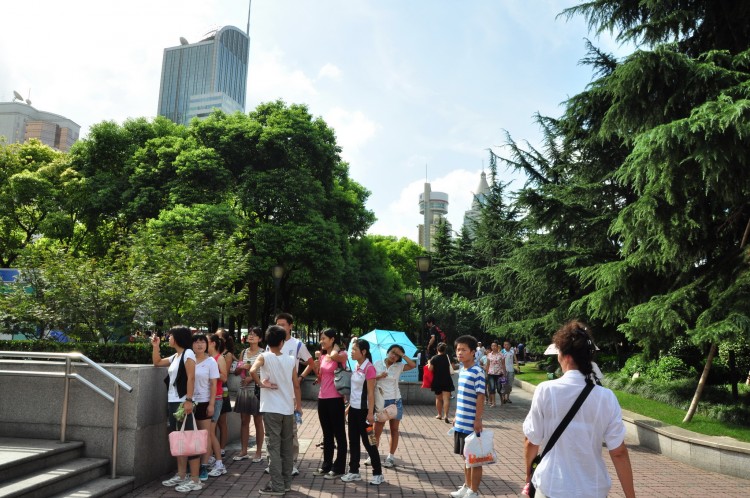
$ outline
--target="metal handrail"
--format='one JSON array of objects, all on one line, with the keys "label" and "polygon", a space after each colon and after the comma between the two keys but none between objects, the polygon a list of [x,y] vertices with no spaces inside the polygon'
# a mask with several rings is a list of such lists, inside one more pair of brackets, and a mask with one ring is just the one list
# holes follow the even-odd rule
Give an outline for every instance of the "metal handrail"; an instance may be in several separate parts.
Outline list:
[{"label": "metal handrail", "polygon": [[[134,391],[132,387],[81,353],[69,353],[0,351],[0,357],[11,358],[21,358],[62,359],[66,362],[50,362],[50,364],[65,365],[65,372],[28,371],[14,370],[0,370],[0,375],[9,375],[57,378],[64,378],[64,394],[61,419],[61,430],[60,443],[66,442],[66,435],[70,379],[77,380],[91,389],[114,405],[113,414],[113,436],[111,466],[111,478],[116,478],[117,449],[118,445],[119,395],[121,387],[128,392]],[[77,373],[72,373],[72,360],[84,362],[114,382],[114,395],[112,396]]]}]

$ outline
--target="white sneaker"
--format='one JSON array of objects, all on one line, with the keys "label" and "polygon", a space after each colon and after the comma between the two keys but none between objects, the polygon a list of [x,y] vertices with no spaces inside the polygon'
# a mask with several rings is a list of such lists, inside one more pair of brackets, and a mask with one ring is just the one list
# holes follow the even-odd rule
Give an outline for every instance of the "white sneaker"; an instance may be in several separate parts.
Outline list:
[{"label": "white sneaker", "polygon": [[383,463],[383,467],[389,468],[393,468],[395,465],[395,461],[393,457],[389,456],[388,456]]},{"label": "white sneaker", "polygon": [[450,496],[454,498],[464,498],[471,490],[469,487],[464,484],[456,491],[450,493]]},{"label": "white sneaker", "polygon": [[361,475],[358,473],[351,473],[351,472],[341,476],[341,481],[346,482],[361,481],[362,479]]},{"label": "white sneaker", "polygon": [[270,474],[270,466],[268,466],[264,469],[264,473],[266,474]]},{"label": "white sneaker", "polygon": [[464,495],[464,498],[478,498],[479,496],[478,492],[474,492],[470,490]]},{"label": "white sneaker", "polygon": [[370,466],[371,464],[371,458],[369,457],[365,460],[364,465],[366,466]]},{"label": "white sneaker", "polygon": [[384,476],[382,474],[380,475],[374,475],[370,481],[369,484],[374,485],[379,485],[385,482]]},{"label": "white sneaker", "polygon": [[217,462],[214,467],[208,474],[209,476],[214,477],[218,477],[227,473],[227,469],[225,467],[222,462]]},{"label": "white sneaker", "polygon": [[297,466],[293,466],[293,468],[291,474],[292,476],[296,476],[300,474],[300,472]]},{"label": "white sneaker", "polygon": [[199,482],[197,483],[191,480],[188,480],[182,484],[175,487],[175,490],[179,492],[188,493],[186,492],[201,490],[204,486]]},{"label": "white sneaker", "polygon": [[173,477],[167,480],[162,481],[162,485],[169,487],[177,486],[184,483],[186,481],[191,479],[187,476],[183,478],[178,475],[180,474],[175,474]]},{"label": "white sneaker", "polygon": [[216,459],[213,455],[209,457],[208,462],[207,462],[209,466],[213,466],[215,464],[216,460]]}]

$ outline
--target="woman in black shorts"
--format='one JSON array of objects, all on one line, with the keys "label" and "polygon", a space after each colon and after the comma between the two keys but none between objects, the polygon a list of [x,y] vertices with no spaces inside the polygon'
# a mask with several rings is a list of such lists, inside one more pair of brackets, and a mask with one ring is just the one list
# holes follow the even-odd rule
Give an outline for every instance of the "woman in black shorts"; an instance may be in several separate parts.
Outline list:
[{"label": "woman in black shorts", "polygon": [[449,413],[450,403],[450,395],[455,389],[451,375],[451,367],[449,357],[446,355],[447,347],[446,343],[440,343],[437,348],[438,354],[429,360],[429,368],[433,373],[433,380],[431,389],[436,395],[435,401],[437,412],[436,419],[444,419],[446,423],[450,423]]}]

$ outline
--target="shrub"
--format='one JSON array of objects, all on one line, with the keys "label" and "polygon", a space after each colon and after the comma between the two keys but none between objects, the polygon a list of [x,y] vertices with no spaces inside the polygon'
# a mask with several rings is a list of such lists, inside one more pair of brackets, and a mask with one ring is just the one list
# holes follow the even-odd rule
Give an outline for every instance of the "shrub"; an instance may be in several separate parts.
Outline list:
[{"label": "shrub", "polygon": [[[52,352],[79,352],[97,363],[138,364],[152,364],[151,344],[147,342],[125,343],[109,343],[103,344],[95,342],[75,342],[63,343],[46,340],[14,340],[12,341],[0,341],[0,350],[11,351]],[[162,343],[160,347],[162,357],[166,357],[174,352],[168,344]]]},{"label": "shrub", "polygon": [[699,347],[696,346],[685,337],[677,337],[666,353],[661,356],[666,356],[675,357],[681,359],[686,365],[694,367],[697,369],[702,367],[705,361],[706,357]]},{"label": "shrub", "polygon": [[650,363],[647,367],[647,377],[653,380],[661,382],[666,382],[684,379],[697,379],[698,374],[695,368],[688,366],[682,359],[672,356],[664,356]]},{"label": "shrub", "polygon": [[632,356],[626,361],[624,366],[621,370],[622,373],[629,378],[633,376],[635,373],[639,373],[641,375],[647,375],[648,367],[648,362],[644,359],[642,355],[638,354]]}]

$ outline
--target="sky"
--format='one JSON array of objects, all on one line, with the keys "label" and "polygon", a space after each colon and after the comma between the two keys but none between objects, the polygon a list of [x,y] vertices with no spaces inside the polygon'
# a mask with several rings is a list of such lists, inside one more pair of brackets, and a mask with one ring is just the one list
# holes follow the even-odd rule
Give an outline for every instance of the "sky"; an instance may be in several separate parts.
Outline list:
[{"label": "sky", "polygon": [[[519,142],[537,143],[540,135],[534,115],[560,116],[564,100],[584,90],[593,77],[591,69],[578,63],[586,54],[586,38],[603,50],[621,56],[625,51],[608,35],[590,33],[583,18],[556,17],[564,9],[580,2],[567,0],[253,0],[251,9],[247,112],[260,103],[280,99],[288,103],[305,104],[313,116],[320,116],[334,129],[351,177],[372,192],[366,205],[378,219],[368,233],[417,239],[417,227],[422,221],[417,200],[427,180],[434,190],[449,194],[448,220],[459,231],[465,211],[469,209],[483,170],[487,171],[490,149],[503,156],[506,133]],[[122,3],[97,0],[27,0],[4,12],[0,32],[0,101],[11,101],[15,89],[37,109],[63,115],[80,125],[83,138],[91,125],[107,120],[123,123],[127,118],[156,116],[163,49],[178,45],[181,36],[194,43],[212,28],[231,24],[245,30],[248,19],[248,0],[130,0]],[[501,166],[500,179],[517,189],[523,184],[522,176]]]}]

